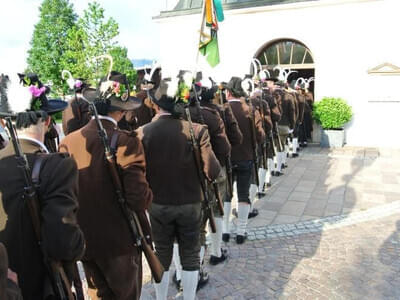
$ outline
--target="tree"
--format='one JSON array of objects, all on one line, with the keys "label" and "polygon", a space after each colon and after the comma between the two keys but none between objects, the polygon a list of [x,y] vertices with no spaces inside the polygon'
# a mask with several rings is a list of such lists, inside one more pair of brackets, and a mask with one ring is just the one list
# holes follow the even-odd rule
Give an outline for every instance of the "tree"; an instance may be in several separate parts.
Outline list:
[{"label": "tree", "polygon": [[30,43],[31,47],[28,53],[27,64],[28,62],[28,71],[37,73],[43,82],[51,81],[54,85],[53,90],[60,91],[59,89],[62,85],[62,80],[60,75],[63,67],[60,63],[67,47],[67,34],[75,25],[77,15],[74,13],[72,4],[67,0],[44,0],[40,8],[40,17],[39,21],[35,26],[32,39]]},{"label": "tree", "polygon": [[84,78],[93,84],[107,73],[109,66],[107,60],[101,60],[93,61],[95,57],[106,54],[110,54],[113,58],[114,62],[113,70],[126,74],[130,83],[134,83],[136,72],[131,62],[127,56],[127,49],[118,45],[115,39],[119,33],[119,27],[115,20],[111,18],[105,21],[104,10],[96,1],[90,3],[84,13],[83,17],[78,20],[77,26],[72,28],[68,33],[68,46],[62,61],[64,68],[70,70],[74,76]]},{"label": "tree", "polygon": [[113,70],[126,74],[128,81],[130,84],[131,90],[133,90],[133,86],[136,81],[136,71],[134,68],[133,64],[127,55],[127,48],[119,46],[114,46],[109,52],[109,54],[113,57],[114,67],[113,65]]}]

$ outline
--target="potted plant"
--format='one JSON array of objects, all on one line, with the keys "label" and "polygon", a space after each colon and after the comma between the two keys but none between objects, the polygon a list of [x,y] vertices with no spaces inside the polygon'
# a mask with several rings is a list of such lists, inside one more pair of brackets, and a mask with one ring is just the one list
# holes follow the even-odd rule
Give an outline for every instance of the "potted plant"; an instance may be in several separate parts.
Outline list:
[{"label": "potted plant", "polygon": [[317,123],[321,125],[322,129],[321,135],[321,139],[320,143],[322,147],[329,147],[334,148],[339,147],[343,147],[345,138],[343,126],[351,120],[353,114],[350,106],[346,102],[346,101],[340,98],[335,98],[325,97],[320,101],[315,103],[313,109],[313,117]]}]

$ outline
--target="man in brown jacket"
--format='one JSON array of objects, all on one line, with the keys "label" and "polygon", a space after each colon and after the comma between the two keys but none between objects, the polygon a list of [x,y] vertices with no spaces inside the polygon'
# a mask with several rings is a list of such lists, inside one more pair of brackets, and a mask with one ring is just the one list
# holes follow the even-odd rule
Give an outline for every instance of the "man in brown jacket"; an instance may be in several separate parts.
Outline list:
[{"label": "man in brown jacket", "polygon": [[278,133],[277,125],[281,118],[281,113],[279,107],[277,103],[276,97],[274,97],[275,83],[279,79],[272,77],[270,77],[265,80],[264,88],[264,92],[263,94],[269,106],[271,114],[272,128],[270,135],[266,137],[269,141],[268,146],[267,170],[266,183],[267,187],[271,185],[271,181],[272,173],[275,168],[274,161],[274,157],[280,149],[280,145],[276,144],[279,142],[277,138],[277,131]]},{"label": "man in brown jacket", "polygon": [[[253,142],[256,144],[263,142],[265,138],[265,134],[262,125],[262,120],[257,110],[250,111],[250,107],[241,98],[245,95],[241,85],[242,81],[239,77],[232,77],[227,86],[227,99],[238,122],[240,130],[243,135],[243,141],[240,145],[232,146],[231,156],[233,171],[233,175],[237,185],[238,202],[238,227],[236,240],[238,244],[242,244],[245,239],[246,228],[250,209],[249,190],[252,176],[255,176],[253,164],[256,159],[253,154]],[[229,241],[229,230],[228,215],[224,215],[225,221],[225,226],[223,236],[223,241]],[[252,141],[250,117],[250,113],[253,114],[256,137],[256,141]]]},{"label": "man in brown jacket", "polygon": [[65,136],[72,132],[77,130],[81,128],[87,124],[90,120],[89,107],[87,102],[82,99],[82,90],[87,87],[85,80],[81,78],[75,80],[72,78],[68,80],[73,80],[73,86],[69,86],[74,89],[74,95],[68,100],[68,104],[67,108],[63,111],[62,116],[62,124],[63,132]]},{"label": "man in brown jacket", "polygon": [[182,275],[183,299],[194,300],[197,286],[200,266],[200,228],[202,221],[202,207],[203,196],[199,179],[198,171],[210,182],[214,181],[220,173],[221,167],[212,149],[207,128],[201,124],[192,123],[193,133],[200,149],[200,159],[202,166],[202,170],[198,170],[195,162],[190,132],[190,123],[182,119],[183,104],[178,91],[178,81],[163,79],[155,93],[152,100],[156,105],[156,117],[152,122],[139,129],[146,155],[147,175],[149,182],[154,194],[153,202],[149,210],[156,251],[159,258],[166,271],[163,276],[161,284],[155,284],[157,299],[166,299],[168,291],[169,271],[173,253],[173,244],[176,238],[179,245],[179,250],[182,267]]},{"label": "man in brown jacket", "polygon": [[[90,287],[97,290],[97,297],[104,299],[140,299],[142,280],[142,258],[141,253],[135,245],[126,220],[119,206],[115,189],[105,159],[104,148],[98,132],[96,121],[92,119],[86,126],[70,134],[61,142],[60,151],[70,153],[77,163],[79,171],[79,196],[80,210],[78,214],[78,219],[86,238],[87,246],[83,262]],[[124,116],[125,112],[131,110],[140,105],[140,101],[129,96],[129,89],[125,75],[115,72],[111,72],[110,76],[100,81],[99,94],[95,90],[87,89],[82,92],[86,99],[94,99],[103,126],[111,143],[115,144],[116,158],[128,208],[139,213],[148,208],[152,198],[152,193],[146,180],[144,151],[141,143],[134,132],[129,133],[118,129],[117,122]]]},{"label": "man in brown jacket", "polygon": [[64,267],[72,267],[76,260],[82,256],[85,248],[84,236],[77,223],[77,212],[78,172],[75,162],[71,158],[59,153],[48,154],[48,150],[44,144],[44,137],[51,122],[50,114],[62,111],[66,105],[65,101],[57,100],[49,100],[42,94],[38,97],[40,93],[30,94],[29,90],[35,90],[29,73],[23,80],[24,87],[19,85],[20,79],[12,79],[8,91],[8,102],[13,113],[17,113],[15,124],[21,149],[26,156],[31,172],[35,169],[40,181],[36,189],[40,209],[41,231],[41,242],[40,247],[34,230],[30,213],[24,193],[27,184],[15,156],[15,151],[11,142],[0,153],[0,241],[7,248],[9,261],[9,268],[18,275],[18,282],[24,299],[29,300],[45,299],[54,295],[44,263],[44,253],[54,260],[63,262]]},{"label": "man in brown jacket", "polygon": [[[258,215],[258,210],[254,206],[257,200],[256,197],[260,198],[265,195],[265,184],[267,172],[267,160],[265,160],[266,165],[262,164],[264,163],[263,156],[267,157],[268,153],[268,149],[267,145],[268,139],[266,138],[262,143],[258,145],[258,164],[259,168],[258,172],[259,180],[259,186],[257,186],[255,181],[251,183],[250,190],[250,198],[251,206],[249,215],[249,219]],[[252,101],[253,108],[258,111],[262,120],[262,126],[265,133],[266,137],[271,134],[272,126],[271,112],[267,101],[263,97],[262,88],[257,87],[250,97],[250,101]]]},{"label": "man in brown jacket", "polygon": [[[295,124],[295,106],[293,96],[283,88],[280,87],[275,89],[273,93],[277,100],[278,105],[281,113],[281,118],[278,124],[278,130],[280,141],[280,146],[277,153],[277,163],[273,175],[278,176],[282,176],[282,168],[285,164],[286,158],[286,144],[288,135],[293,132]],[[279,143],[279,141],[276,142]]]}]

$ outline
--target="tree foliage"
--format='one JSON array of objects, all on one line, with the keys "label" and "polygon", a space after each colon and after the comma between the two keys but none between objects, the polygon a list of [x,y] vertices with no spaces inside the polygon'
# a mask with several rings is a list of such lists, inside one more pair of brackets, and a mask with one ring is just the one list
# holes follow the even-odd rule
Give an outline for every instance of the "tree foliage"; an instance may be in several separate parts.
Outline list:
[{"label": "tree foliage", "polygon": [[317,123],[321,124],[323,129],[342,129],[345,124],[351,120],[353,114],[350,106],[343,99],[339,98],[333,98],[325,97],[320,101],[314,104],[313,112],[313,116]]},{"label": "tree foliage", "polygon": [[[106,54],[110,54],[114,60],[113,70],[127,74],[130,83],[135,82],[136,72],[127,55],[127,49],[118,45],[116,39],[119,33],[119,26],[113,18],[105,19],[104,9],[95,1],[89,3],[87,8],[78,20],[73,12],[72,5],[68,3],[68,0],[44,0],[41,8],[41,12],[48,7],[54,8],[51,12],[55,16],[51,18],[48,17],[48,12],[42,14],[39,22],[36,26],[32,41],[37,45],[29,51],[36,54],[35,59],[28,58],[29,65],[32,70],[40,75],[42,81],[51,80],[58,91],[66,93],[68,89],[66,83],[61,81],[61,71],[65,69],[69,70],[75,78],[83,78],[92,84],[96,84],[97,80],[107,74],[109,61],[103,60],[94,60],[95,57]],[[71,24],[64,26],[63,36],[63,46],[61,49],[49,47],[49,44],[37,44],[37,40],[43,40],[44,35],[43,30],[39,31],[36,28],[41,28],[43,22],[47,29],[55,27],[55,23],[59,22],[56,16],[67,14],[61,10],[66,8],[68,13],[72,13],[73,17]],[[39,61],[40,57],[50,62],[44,64]],[[62,2],[68,6],[55,5]]]},{"label": "tree foliage", "polygon": [[74,12],[72,6],[68,0],[44,0],[40,8],[40,17],[39,21],[35,26],[31,42],[30,43],[31,47],[28,53],[28,71],[34,72],[39,75],[43,82],[51,81],[58,88],[61,84],[61,78],[59,74],[62,70],[61,60],[65,52],[67,45],[67,34],[70,29],[74,27],[77,16]]}]

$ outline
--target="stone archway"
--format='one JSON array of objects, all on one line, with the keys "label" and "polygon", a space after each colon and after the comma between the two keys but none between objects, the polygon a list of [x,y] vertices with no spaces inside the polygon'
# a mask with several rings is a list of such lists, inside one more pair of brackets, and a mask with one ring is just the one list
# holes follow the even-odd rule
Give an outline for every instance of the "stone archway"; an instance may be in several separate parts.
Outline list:
[{"label": "stone archway", "polygon": [[[268,42],[259,49],[254,56],[256,58],[261,62],[263,69],[268,69],[271,73],[275,66],[279,66],[283,68],[297,71],[297,73],[292,73],[289,79],[290,81],[299,77],[307,78],[314,77],[315,73],[315,67],[313,55],[309,48],[304,44],[298,40],[282,38],[283,39],[276,39]],[[314,82],[310,82],[310,90],[314,93]],[[252,66],[251,67],[251,73],[253,73]]]}]

